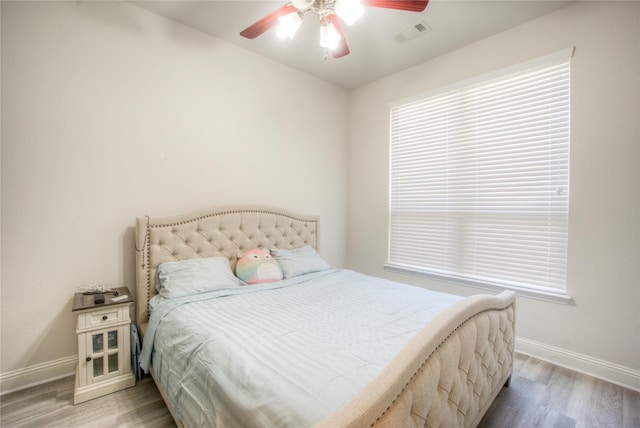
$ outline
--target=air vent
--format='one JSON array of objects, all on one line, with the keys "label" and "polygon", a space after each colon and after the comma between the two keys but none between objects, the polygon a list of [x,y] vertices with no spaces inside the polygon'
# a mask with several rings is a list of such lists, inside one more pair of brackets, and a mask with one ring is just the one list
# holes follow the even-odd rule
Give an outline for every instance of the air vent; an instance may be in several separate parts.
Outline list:
[{"label": "air vent", "polygon": [[432,29],[423,21],[421,21],[416,24],[406,29],[401,31],[394,36],[394,39],[399,42],[402,43],[412,40],[425,33]]}]

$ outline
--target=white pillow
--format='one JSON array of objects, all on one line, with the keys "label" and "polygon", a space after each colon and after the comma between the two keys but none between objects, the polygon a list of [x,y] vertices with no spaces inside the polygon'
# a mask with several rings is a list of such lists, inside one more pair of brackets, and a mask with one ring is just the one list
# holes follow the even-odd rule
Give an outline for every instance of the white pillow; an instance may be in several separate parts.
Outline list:
[{"label": "white pillow", "polygon": [[279,262],[284,274],[284,278],[291,278],[308,273],[317,272],[332,268],[311,246],[305,246],[294,249],[270,249],[272,256]]},{"label": "white pillow", "polygon": [[239,281],[231,271],[228,259],[221,257],[210,257],[208,258],[198,258],[181,261],[163,263],[158,266],[156,287],[160,295],[166,298],[180,297],[201,292],[240,286]]}]

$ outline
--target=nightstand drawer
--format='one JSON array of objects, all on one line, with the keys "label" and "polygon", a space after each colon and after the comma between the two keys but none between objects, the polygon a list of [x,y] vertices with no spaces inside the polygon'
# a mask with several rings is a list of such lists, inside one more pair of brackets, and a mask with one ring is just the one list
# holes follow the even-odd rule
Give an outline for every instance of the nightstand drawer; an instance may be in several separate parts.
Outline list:
[{"label": "nightstand drawer", "polygon": [[109,326],[124,322],[129,322],[129,308],[126,306],[111,307],[100,310],[96,310],[84,313],[78,315],[77,322],[77,331]]}]

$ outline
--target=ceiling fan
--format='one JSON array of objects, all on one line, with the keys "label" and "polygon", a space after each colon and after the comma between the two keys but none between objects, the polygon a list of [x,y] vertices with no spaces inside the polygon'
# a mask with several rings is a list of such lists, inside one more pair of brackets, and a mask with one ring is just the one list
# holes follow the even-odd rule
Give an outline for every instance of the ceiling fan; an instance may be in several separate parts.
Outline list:
[{"label": "ceiling fan", "polygon": [[429,0],[292,0],[286,4],[262,18],[242,31],[240,35],[246,38],[253,39],[261,35],[275,25],[280,23],[278,31],[280,36],[292,38],[301,25],[304,16],[307,12],[311,12],[318,16],[320,24],[320,44],[324,51],[323,59],[327,59],[329,50],[334,58],[340,58],[350,53],[339,19],[350,25],[363,14],[363,6],[367,6],[417,12],[422,12],[426,7]]}]

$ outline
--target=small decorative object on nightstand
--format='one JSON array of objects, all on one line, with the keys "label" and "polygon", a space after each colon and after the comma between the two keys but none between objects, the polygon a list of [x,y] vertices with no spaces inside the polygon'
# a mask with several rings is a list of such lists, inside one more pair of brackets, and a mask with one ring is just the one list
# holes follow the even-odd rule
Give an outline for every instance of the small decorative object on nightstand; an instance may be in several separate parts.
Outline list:
[{"label": "small decorative object on nightstand", "polygon": [[133,301],[132,295],[126,287],[122,287],[111,290],[118,294],[106,292],[98,297],[97,301],[104,301],[96,304],[95,294],[75,293],[72,311],[77,313],[77,324],[76,331],[78,339],[78,348],[79,360],[76,371],[76,379],[74,393],[74,404],[78,404],[104,395],[130,387],[135,385],[135,378],[131,370],[130,305]]}]

